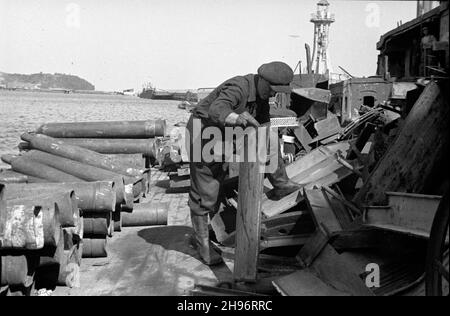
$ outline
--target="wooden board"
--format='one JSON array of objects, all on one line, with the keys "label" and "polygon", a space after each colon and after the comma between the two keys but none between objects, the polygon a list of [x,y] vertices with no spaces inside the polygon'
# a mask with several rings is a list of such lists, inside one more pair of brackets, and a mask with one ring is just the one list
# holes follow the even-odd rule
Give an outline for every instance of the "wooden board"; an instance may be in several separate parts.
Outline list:
[{"label": "wooden board", "polygon": [[[263,187],[264,173],[260,171],[264,169],[264,165],[257,160],[256,162],[250,162],[248,161],[240,163],[239,178],[239,185],[238,206],[236,224],[236,245],[234,269],[233,277],[235,280],[252,282],[256,281],[257,275],[257,265],[260,248],[261,220],[262,215],[261,210],[263,191]],[[248,137],[245,137],[244,142],[245,147],[248,148]]]},{"label": "wooden board", "polygon": [[[322,190],[327,201],[334,213],[340,224],[343,229],[348,229],[351,225],[353,221],[351,214],[343,202],[334,197],[330,194],[326,192],[325,193],[323,188]],[[340,195],[337,192],[336,195]]]},{"label": "wooden board", "polygon": [[318,134],[317,138],[312,139],[309,144],[315,143],[319,141],[327,139],[333,136],[338,134],[343,131],[343,129],[340,124],[337,117],[333,115],[333,116],[315,123],[314,126]]},{"label": "wooden board", "polygon": [[[286,172],[289,178],[292,178],[301,174],[310,169],[319,164],[331,156],[338,151],[342,152],[345,157],[347,153],[350,149],[350,143],[347,141],[343,142],[322,146],[313,150],[306,155],[290,164],[286,166]],[[268,179],[266,179],[264,183],[266,188],[271,189],[272,187]]]},{"label": "wooden board", "polygon": [[268,218],[278,215],[292,208],[304,200],[300,189],[286,196],[279,200],[270,200],[264,193],[262,200],[262,205],[261,209],[263,214]]},{"label": "wooden board", "polygon": [[304,194],[307,205],[308,208],[318,229],[322,229],[324,225],[330,233],[342,231],[342,227],[333,211],[327,201],[321,189],[314,189],[312,190],[304,190]]},{"label": "wooden board", "polygon": [[272,283],[282,296],[349,296],[350,294],[343,292],[339,291],[328,285],[315,275],[313,269],[305,269],[279,278]]},{"label": "wooden board", "polygon": [[320,229],[316,229],[315,233],[309,238],[296,257],[300,264],[305,267],[309,267],[327,244],[329,240],[329,236]]},{"label": "wooden board", "polygon": [[306,171],[292,178],[293,181],[307,187],[326,185],[328,186],[339,182],[346,177],[354,173],[346,168],[342,166],[343,165],[333,158],[329,158]]},{"label": "wooden board", "polygon": [[307,152],[309,153],[311,151],[311,147],[308,145],[310,144],[312,139],[310,135],[306,129],[303,125],[304,124],[300,124],[298,128],[293,129],[294,134],[295,136],[306,151]]},{"label": "wooden board", "polygon": [[273,248],[281,247],[294,246],[301,246],[305,245],[308,241],[311,235],[307,234],[302,234],[304,235],[296,235],[278,236],[274,236],[266,237],[262,238],[260,245],[261,250],[262,249]]},{"label": "wooden board", "polygon": [[[304,189],[310,190],[324,186],[329,186],[340,182],[340,181],[353,174],[354,173],[342,166],[337,162],[332,161],[322,169],[320,169],[310,175],[300,184],[304,185]],[[271,200],[265,195],[263,196],[262,211],[265,216],[269,218],[282,213],[294,207],[304,200],[303,196],[299,190],[279,200]],[[293,177],[293,181],[298,183],[303,180],[295,181],[301,177]]]}]

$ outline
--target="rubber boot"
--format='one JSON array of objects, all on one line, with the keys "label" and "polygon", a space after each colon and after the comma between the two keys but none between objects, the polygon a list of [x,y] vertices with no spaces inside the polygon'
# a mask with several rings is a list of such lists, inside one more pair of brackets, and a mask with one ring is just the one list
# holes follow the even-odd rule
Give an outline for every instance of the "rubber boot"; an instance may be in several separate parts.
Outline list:
[{"label": "rubber boot", "polygon": [[270,194],[272,198],[278,200],[302,188],[302,186],[296,183],[289,179],[287,175],[284,162],[281,157],[281,153],[279,151],[278,160],[278,165],[277,169],[274,173],[266,175],[274,188]]},{"label": "rubber boot", "polygon": [[221,256],[218,252],[214,250],[214,247],[209,238],[208,215],[199,216],[194,214],[191,211],[191,218],[194,234],[192,239],[192,243],[194,247],[198,252],[203,262],[208,265],[215,265],[223,263],[223,260]]}]

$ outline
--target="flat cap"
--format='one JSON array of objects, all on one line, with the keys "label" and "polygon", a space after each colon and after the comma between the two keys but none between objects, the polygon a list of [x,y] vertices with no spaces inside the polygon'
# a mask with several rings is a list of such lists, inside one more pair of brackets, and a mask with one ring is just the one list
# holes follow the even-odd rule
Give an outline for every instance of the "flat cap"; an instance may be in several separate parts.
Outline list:
[{"label": "flat cap", "polygon": [[290,66],[283,62],[276,61],[270,63],[264,64],[258,68],[258,75],[260,76],[270,83],[272,89],[277,92],[282,92],[289,93],[291,90],[290,86],[289,86],[293,79],[294,75],[293,71]]}]

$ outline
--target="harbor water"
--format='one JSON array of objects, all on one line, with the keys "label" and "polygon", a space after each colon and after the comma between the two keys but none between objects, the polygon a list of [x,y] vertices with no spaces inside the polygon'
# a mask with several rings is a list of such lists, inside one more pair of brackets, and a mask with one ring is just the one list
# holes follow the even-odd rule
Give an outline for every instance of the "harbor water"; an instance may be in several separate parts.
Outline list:
[{"label": "harbor water", "polygon": [[[7,154],[17,154],[21,134],[27,131],[33,131],[42,124],[48,122],[70,122],[93,121],[138,120],[166,119],[167,123],[167,129],[169,133],[176,123],[188,121],[189,112],[177,108],[179,101],[170,101],[143,99],[131,96],[99,94],[72,94],[0,90],[0,155]],[[5,168],[9,166],[0,161],[0,168]]]}]

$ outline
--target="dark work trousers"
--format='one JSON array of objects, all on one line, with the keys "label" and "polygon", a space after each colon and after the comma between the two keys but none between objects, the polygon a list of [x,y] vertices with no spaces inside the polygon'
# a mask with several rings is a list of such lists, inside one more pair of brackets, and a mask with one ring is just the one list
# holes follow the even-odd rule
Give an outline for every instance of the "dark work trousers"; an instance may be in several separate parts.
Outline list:
[{"label": "dark work trousers", "polygon": [[[192,114],[185,129],[190,133],[186,137],[188,154],[190,161],[190,176],[191,184],[188,203],[192,212],[199,216],[217,212],[219,208],[222,195],[222,185],[228,172],[228,163],[222,158],[221,162],[205,162],[199,151],[202,152],[203,146],[211,139],[201,140],[201,132],[205,126],[198,126],[197,134],[193,132],[193,122],[195,118]],[[269,160],[271,156],[276,156],[278,164],[276,170],[270,174],[268,174],[270,182],[274,185],[281,182],[286,181],[287,177],[284,163],[281,157],[280,147],[278,145],[278,151],[269,154]],[[195,149],[193,145],[194,141],[198,141],[200,145]],[[195,150],[197,153],[197,157],[195,157]]]},{"label": "dark work trousers", "polygon": [[[201,135],[194,135],[193,130],[193,123],[194,117],[191,116],[186,127],[189,132],[185,140],[189,142],[186,147],[189,151],[188,153],[190,161],[190,177],[191,183],[188,203],[191,210],[195,215],[201,216],[217,212],[220,205],[221,187],[227,173],[227,164],[224,162],[204,162],[202,157],[198,155],[201,159],[201,161],[194,161],[194,150],[198,150],[203,148],[203,144],[209,140],[201,140]],[[202,142],[202,146],[198,148],[194,148],[193,143],[195,139]]]}]

